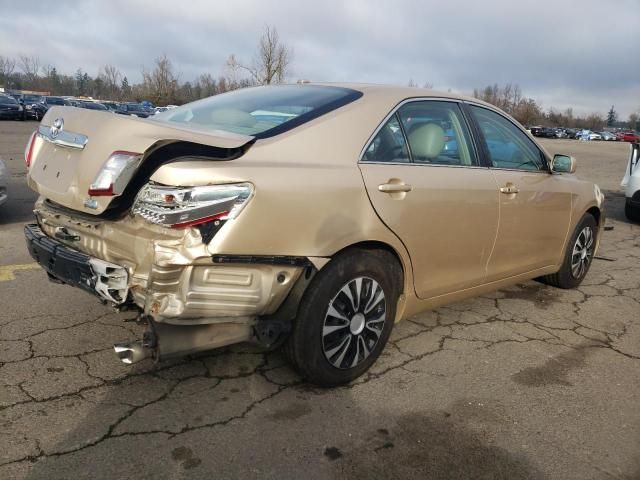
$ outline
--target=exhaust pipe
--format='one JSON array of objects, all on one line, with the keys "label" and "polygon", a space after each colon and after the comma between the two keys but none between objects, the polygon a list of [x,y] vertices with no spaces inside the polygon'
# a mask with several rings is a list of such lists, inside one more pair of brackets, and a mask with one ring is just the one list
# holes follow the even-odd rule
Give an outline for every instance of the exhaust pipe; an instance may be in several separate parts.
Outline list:
[{"label": "exhaust pipe", "polygon": [[163,323],[159,323],[149,320],[150,329],[143,336],[142,341],[130,342],[123,342],[114,344],[114,349],[121,362],[130,365],[152,356],[156,361],[162,361],[167,359],[195,353],[250,340],[252,336],[252,326],[248,320],[244,323],[235,323],[229,322],[199,325],[175,325]]},{"label": "exhaust pipe", "polygon": [[114,344],[114,349],[119,359],[126,364],[133,364],[151,356],[152,356],[152,349],[143,346],[142,342],[136,341],[138,342],[123,342]]}]

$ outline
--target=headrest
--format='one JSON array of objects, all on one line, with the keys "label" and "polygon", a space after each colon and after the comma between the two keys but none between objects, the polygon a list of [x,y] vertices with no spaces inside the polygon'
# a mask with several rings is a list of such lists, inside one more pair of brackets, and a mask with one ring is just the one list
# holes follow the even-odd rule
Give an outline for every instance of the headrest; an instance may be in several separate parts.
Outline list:
[{"label": "headrest", "polygon": [[445,145],[445,133],[441,126],[434,123],[424,123],[417,126],[410,130],[408,137],[409,143],[413,154],[417,157],[432,159],[438,156],[442,151]]},{"label": "headrest", "polygon": [[256,118],[247,112],[236,109],[220,109],[212,111],[210,118],[214,123],[220,124],[224,124],[242,127],[252,127],[257,122]]}]

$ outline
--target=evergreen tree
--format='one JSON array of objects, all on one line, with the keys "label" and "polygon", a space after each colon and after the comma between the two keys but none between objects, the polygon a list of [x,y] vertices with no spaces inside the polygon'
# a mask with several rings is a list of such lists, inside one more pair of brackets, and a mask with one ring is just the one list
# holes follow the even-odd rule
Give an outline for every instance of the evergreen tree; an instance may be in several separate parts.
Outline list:
[{"label": "evergreen tree", "polygon": [[609,127],[613,127],[617,121],[617,113],[615,110],[613,104],[607,115],[607,126]]},{"label": "evergreen tree", "polygon": [[121,92],[123,99],[129,99],[129,96],[131,92],[131,88],[129,84],[128,80],[126,76],[124,76],[121,83]]}]

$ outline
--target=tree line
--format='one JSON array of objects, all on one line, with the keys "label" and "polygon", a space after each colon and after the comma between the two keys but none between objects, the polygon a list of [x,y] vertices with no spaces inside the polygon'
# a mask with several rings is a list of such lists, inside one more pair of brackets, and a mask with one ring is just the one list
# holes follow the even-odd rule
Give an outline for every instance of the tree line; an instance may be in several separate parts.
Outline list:
[{"label": "tree line", "polygon": [[495,84],[478,89],[474,89],[473,95],[474,97],[492,104],[503,110],[512,116],[522,124],[527,126],[542,125],[551,127],[584,128],[600,132],[605,126],[610,127],[629,128],[633,130],[640,126],[638,113],[632,113],[626,121],[620,121],[613,105],[606,116],[596,112],[583,116],[575,115],[571,107],[561,111],[552,107],[545,111],[537,101],[522,94],[520,87],[516,84],[509,83],[503,86]]},{"label": "tree line", "polygon": [[165,54],[155,59],[153,66],[149,69],[142,67],[142,81],[134,84],[115,65],[105,64],[94,77],[79,67],[73,75],[59,72],[54,65],[43,63],[38,56],[20,55],[16,58],[0,56],[0,86],[13,90],[47,91],[54,95],[83,97],[88,96],[102,100],[134,101],[151,100],[155,105],[181,104],[239,88],[250,86],[284,82],[289,73],[294,51],[282,42],[276,29],[266,25],[252,59],[244,61],[231,54],[226,61],[223,74],[216,76],[209,73],[200,74],[195,80],[182,81],[172,62]]}]

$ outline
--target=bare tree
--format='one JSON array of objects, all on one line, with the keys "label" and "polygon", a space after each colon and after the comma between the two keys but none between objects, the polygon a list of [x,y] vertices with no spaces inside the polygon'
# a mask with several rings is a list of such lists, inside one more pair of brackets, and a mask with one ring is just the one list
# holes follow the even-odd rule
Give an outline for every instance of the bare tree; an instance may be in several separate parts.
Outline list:
[{"label": "bare tree", "polygon": [[172,64],[166,54],[156,59],[155,68],[149,72],[143,69],[143,82],[142,89],[143,93],[155,103],[164,105],[176,102],[178,86],[178,77],[174,72]]},{"label": "bare tree", "polygon": [[33,82],[37,79],[40,71],[40,60],[38,56],[19,55],[19,64],[21,69],[29,81]]},{"label": "bare tree", "polygon": [[267,25],[264,32],[259,41],[258,48],[251,65],[246,65],[238,61],[233,53],[227,61],[227,68],[234,72],[243,69],[249,73],[251,83],[262,85],[277,83],[282,83],[288,74],[293,55],[293,50],[281,42],[276,28]]},{"label": "bare tree", "polygon": [[599,114],[599,113],[595,112],[588,115],[584,120],[585,125],[588,129],[596,131],[600,131],[604,126],[606,122],[604,118]]},{"label": "bare tree", "polygon": [[638,114],[634,112],[629,115],[628,122],[629,128],[635,131],[638,126],[638,122],[640,118]]},{"label": "bare tree", "polygon": [[105,64],[102,69],[98,76],[102,81],[104,85],[104,88],[108,94],[113,95],[119,92],[120,85],[122,76],[119,70],[114,66],[109,64]]},{"label": "bare tree", "polygon": [[7,57],[0,56],[0,81],[8,83],[9,79],[14,73],[16,63],[15,59]]}]

